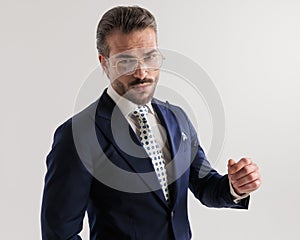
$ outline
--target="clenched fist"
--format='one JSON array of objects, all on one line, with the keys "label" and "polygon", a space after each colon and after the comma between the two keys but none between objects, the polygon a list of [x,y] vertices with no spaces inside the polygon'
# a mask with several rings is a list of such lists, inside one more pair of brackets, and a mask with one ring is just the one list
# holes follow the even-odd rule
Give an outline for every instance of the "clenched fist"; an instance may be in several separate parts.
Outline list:
[{"label": "clenched fist", "polygon": [[241,195],[250,193],[256,190],[260,187],[261,183],[261,180],[258,165],[248,158],[243,158],[236,162],[232,159],[231,158],[228,162],[228,174],[229,180],[232,185],[233,188],[237,194]]}]

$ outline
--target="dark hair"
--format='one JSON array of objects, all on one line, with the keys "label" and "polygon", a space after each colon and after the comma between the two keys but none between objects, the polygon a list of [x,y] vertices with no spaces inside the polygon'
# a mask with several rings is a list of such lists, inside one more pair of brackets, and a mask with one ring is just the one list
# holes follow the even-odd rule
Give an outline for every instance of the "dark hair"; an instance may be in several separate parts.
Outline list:
[{"label": "dark hair", "polygon": [[98,25],[96,34],[97,44],[98,53],[104,56],[108,57],[110,50],[108,45],[106,41],[107,37],[115,31],[119,31],[123,33],[130,33],[135,30],[143,30],[150,27],[154,29],[155,33],[157,33],[157,27],[155,19],[153,15],[147,10],[143,8],[136,6],[131,6],[127,7],[123,6],[119,6],[111,9],[106,12],[102,17]]}]

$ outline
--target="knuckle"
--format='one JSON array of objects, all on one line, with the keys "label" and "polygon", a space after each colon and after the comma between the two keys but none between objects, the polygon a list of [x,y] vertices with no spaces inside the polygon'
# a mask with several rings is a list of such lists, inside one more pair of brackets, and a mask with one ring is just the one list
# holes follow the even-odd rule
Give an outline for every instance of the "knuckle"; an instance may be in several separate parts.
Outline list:
[{"label": "knuckle", "polygon": [[253,168],[250,166],[246,166],[244,169],[245,174],[251,174],[249,173],[253,172]]},{"label": "knuckle", "polygon": [[251,174],[252,178],[252,181],[259,181],[260,176],[259,175],[257,172],[253,172],[255,173]]},{"label": "knuckle", "polygon": [[259,180],[257,180],[258,187],[259,186],[261,186],[262,182],[260,178]]},{"label": "knuckle", "polygon": [[245,167],[246,174],[257,173],[258,173],[258,169],[257,165],[250,164],[252,165],[249,165]]},{"label": "knuckle", "polygon": [[257,180],[253,182],[253,186],[254,188],[258,188],[261,184],[260,180]]},{"label": "knuckle", "polygon": [[252,180],[253,182],[256,178],[254,174],[250,174],[248,177],[248,180],[252,182]]},{"label": "knuckle", "polygon": [[253,163],[253,167],[255,171],[258,171],[259,169],[258,165],[255,163]]},{"label": "knuckle", "polygon": [[243,160],[242,161],[246,164],[250,164],[252,162],[251,159],[245,157],[241,159]]}]

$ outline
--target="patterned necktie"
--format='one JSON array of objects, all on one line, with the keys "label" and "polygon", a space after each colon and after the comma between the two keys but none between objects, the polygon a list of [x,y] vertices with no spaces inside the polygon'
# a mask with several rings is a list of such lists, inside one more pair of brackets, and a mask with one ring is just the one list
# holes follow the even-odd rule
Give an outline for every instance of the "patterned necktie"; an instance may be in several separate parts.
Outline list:
[{"label": "patterned necktie", "polygon": [[160,147],[157,143],[151,130],[150,125],[147,118],[148,110],[149,109],[145,106],[138,106],[138,108],[137,109],[133,111],[133,115],[137,117],[138,117],[140,129],[139,128],[140,134],[141,142],[144,148],[151,159],[154,168],[158,179],[162,188],[165,198],[169,203],[169,193],[167,181],[167,177],[165,165],[165,161],[163,158],[162,151]]}]

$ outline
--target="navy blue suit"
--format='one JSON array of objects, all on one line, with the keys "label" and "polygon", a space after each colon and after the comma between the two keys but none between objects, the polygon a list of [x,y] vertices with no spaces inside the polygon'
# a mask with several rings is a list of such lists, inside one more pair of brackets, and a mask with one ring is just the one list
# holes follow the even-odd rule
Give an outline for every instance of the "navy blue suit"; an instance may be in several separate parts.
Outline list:
[{"label": "navy blue suit", "polygon": [[[78,235],[82,228],[82,222],[85,212],[89,212],[90,238],[94,240],[154,240],[187,240],[191,238],[187,209],[187,193],[188,187],[205,206],[213,207],[248,208],[249,198],[244,199],[238,204],[234,203],[229,188],[228,177],[219,175],[209,164],[199,143],[194,129],[184,112],[178,107],[152,99],[152,105],[167,133],[173,162],[168,169],[168,174],[171,203],[167,203],[155,177],[146,174],[154,171],[150,158],[144,158],[145,154],[140,146],[139,140],[113,101],[107,94],[105,90],[100,99],[78,114],[63,124],[56,130],[52,149],[47,158],[47,166],[41,216],[42,235],[44,240],[64,239],[81,239]],[[124,150],[126,146],[131,148],[133,143],[137,148],[136,152],[140,151],[139,155],[133,156]],[[120,169],[125,171],[125,175],[119,176]],[[133,173],[128,178],[126,173]]]}]

